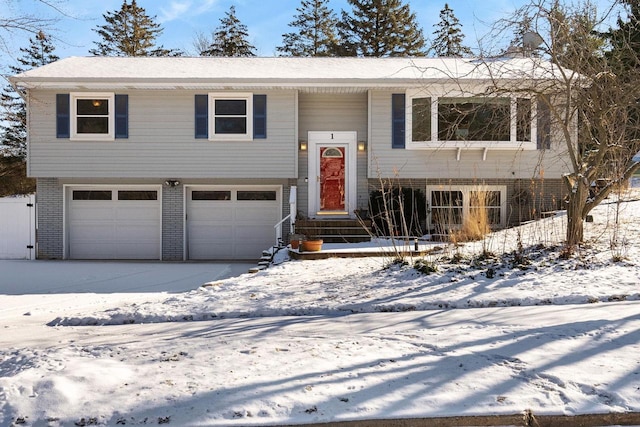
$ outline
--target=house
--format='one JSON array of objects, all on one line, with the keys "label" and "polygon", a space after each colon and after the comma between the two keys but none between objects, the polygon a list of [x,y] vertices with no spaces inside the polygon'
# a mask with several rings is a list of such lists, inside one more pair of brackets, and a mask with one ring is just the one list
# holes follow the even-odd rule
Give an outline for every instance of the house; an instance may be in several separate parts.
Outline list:
[{"label": "house", "polygon": [[297,217],[326,219],[355,217],[355,211],[368,211],[370,194],[384,179],[419,191],[427,204],[423,226],[427,232],[457,227],[479,202],[487,207],[492,225],[500,227],[527,219],[541,210],[556,208],[563,195],[561,177],[568,163],[561,143],[554,138],[545,106],[519,87],[548,79],[549,66],[536,58],[501,58],[488,61],[454,58],[166,58],[72,57],[11,77],[12,84],[28,89],[28,175],[37,178],[37,257],[55,259],[154,259],[159,260],[254,259],[280,236],[286,241],[290,222]]}]

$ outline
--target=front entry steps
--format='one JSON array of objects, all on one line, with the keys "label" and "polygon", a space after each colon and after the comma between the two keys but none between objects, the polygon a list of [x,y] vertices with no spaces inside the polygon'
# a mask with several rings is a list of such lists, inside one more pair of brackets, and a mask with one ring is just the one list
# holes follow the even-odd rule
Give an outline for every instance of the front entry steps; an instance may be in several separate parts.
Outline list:
[{"label": "front entry steps", "polygon": [[323,240],[326,243],[353,243],[366,242],[371,240],[371,220],[341,219],[307,219],[303,220],[296,220],[295,227],[296,234],[301,234],[307,236],[313,236]]},{"label": "front entry steps", "polygon": [[262,255],[256,266],[249,269],[248,273],[256,273],[266,269],[270,266],[273,261],[273,259],[277,252],[286,247],[280,238],[278,245],[275,245],[269,249],[262,252]]}]

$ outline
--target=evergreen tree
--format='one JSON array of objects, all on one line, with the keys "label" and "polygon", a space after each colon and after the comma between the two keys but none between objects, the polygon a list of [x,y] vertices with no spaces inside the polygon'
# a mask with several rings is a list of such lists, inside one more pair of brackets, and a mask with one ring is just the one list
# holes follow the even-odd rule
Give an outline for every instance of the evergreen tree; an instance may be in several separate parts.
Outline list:
[{"label": "evergreen tree", "polygon": [[88,52],[96,56],[129,56],[134,57],[157,56],[180,56],[180,51],[166,49],[162,46],[156,46],[156,40],[163,31],[162,27],[155,21],[155,17],[148,16],[144,8],[138,6],[135,0],[131,0],[131,4],[127,4],[127,0],[123,0],[120,10],[103,14],[106,24],[93,30],[101,36],[101,41],[93,43],[98,46]]},{"label": "evergreen tree", "polygon": [[403,4],[401,0],[348,0],[352,8],[352,15],[342,10],[342,20],[338,25],[341,47],[341,55],[355,55],[376,57],[421,56],[425,54],[425,42],[422,31],[417,22],[415,14],[411,12],[409,5]]},{"label": "evergreen tree", "polygon": [[327,5],[329,0],[302,0],[300,7],[296,9],[298,12],[289,26],[298,30],[296,32],[283,33],[283,45],[276,48],[276,50],[286,56],[301,56],[306,57],[331,56],[335,54],[337,42],[335,31],[337,20],[335,13]]},{"label": "evergreen tree", "polygon": [[203,56],[230,57],[251,57],[256,56],[255,51],[256,48],[248,42],[248,29],[237,17],[235,11],[235,7],[231,6],[225,17],[220,19],[220,24],[216,29],[214,33],[212,42],[208,48],[199,53]]},{"label": "evergreen tree", "polygon": [[609,41],[610,49],[607,53],[609,60],[616,60],[621,61],[624,66],[631,69],[640,69],[640,65],[638,62],[638,57],[640,53],[640,3],[636,0],[621,0],[627,9],[627,19],[625,22],[620,16],[617,21],[617,28],[612,28],[607,32],[602,35]]},{"label": "evergreen tree", "polygon": [[[16,92],[13,86],[7,85],[0,95],[0,104],[3,108],[1,119],[3,126],[0,142],[0,153],[7,157],[14,157],[22,159],[26,158],[26,105],[21,93]],[[17,59],[19,66],[9,66],[11,73],[16,74],[51,63],[60,58],[53,53],[55,49],[51,42],[51,38],[41,31],[33,38],[29,38],[30,47],[18,49],[24,54]]]},{"label": "evergreen tree", "polygon": [[463,57],[472,55],[471,49],[463,44],[464,35],[459,21],[452,10],[446,2],[444,8],[440,12],[440,21],[434,25],[437,29],[433,33],[435,37],[430,49],[436,56],[443,57]]}]

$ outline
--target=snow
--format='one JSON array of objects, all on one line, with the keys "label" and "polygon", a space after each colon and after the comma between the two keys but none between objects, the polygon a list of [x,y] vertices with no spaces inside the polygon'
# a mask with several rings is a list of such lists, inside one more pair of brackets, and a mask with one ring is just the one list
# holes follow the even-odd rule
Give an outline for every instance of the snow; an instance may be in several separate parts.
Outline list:
[{"label": "snow", "polygon": [[550,62],[535,58],[503,58],[490,60],[457,58],[316,58],[266,57],[239,58],[184,57],[71,57],[10,77],[14,83],[28,87],[45,87],[48,82],[57,87],[63,86],[92,85],[103,86],[128,84],[133,81],[155,87],[170,87],[192,83],[199,87],[205,87],[209,84],[228,85],[279,85],[287,87],[296,82],[312,85],[316,84],[335,83],[352,87],[360,85],[369,86],[373,83],[385,85],[412,82],[422,86],[426,80],[439,81],[445,79],[468,80],[494,80],[497,75],[502,79],[512,79],[521,80],[525,78],[546,79],[553,78],[554,68]]},{"label": "snow", "polygon": [[[421,242],[422,249],[432,249],[422,264],[437,267],[431,274],[417,272],[410,257],[398,263],[393,257],[293,261],[280,251],[273,267],[256,274],[202,274],[205,264],[85,263],[30,261],[0,261],[0,427],[23,423],[30,426],[171,424],[183,426],[224,425],[273,425],[354,420],[500,414],[556,414],[623,413],[640,411],[640,230],[640,203],[632,192],[618,205],[611,198],[593,211],[594,222],[586,224],[587,243],[574,254],[563,253],[561,244],[565,219],[562,214],[513,229],[496,232],[483,241],[458,246]],[[52,291],[29,285],[48,273]],[[172,269],[178,269],[193,286],[187,291]]]}]

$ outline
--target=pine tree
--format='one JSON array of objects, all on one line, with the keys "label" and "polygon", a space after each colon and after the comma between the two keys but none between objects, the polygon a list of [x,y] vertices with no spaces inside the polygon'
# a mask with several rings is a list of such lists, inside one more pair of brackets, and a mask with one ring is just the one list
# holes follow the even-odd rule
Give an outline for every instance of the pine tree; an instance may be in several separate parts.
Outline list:
[{"label": "pine tree", "polygon": [[425,42],[422,31],[417,22],[415,14],[411,12],[409,5],[403,4],[401,0],[348,0],[352,8],[352,15],[342,10],[342,20],[338,25],[341,47],[340,55],[355,55],[376,57],[397,56],[424,56]]},{"label": "pine tree", "polygon": [[[16,92],[13,86],[7,85],[0,95],[0,104],[3,108],[1,119],[3,126],[0,142],[0,153],[7,157],[14,157],[22,159],[26,158],[26,106],[23,97],[24,93]],[[51,63],[60,58],[53,53],[55,49],[51,42],[51,38],[41,31],[33,38],[29,38],[30,47],[18,49],[24,54],[17,59],[19,66],[9,66],[11,73],[16,74]]]},{"label": "pine tree", "polygon": [[251,57],[256,56],[255,51],[256,48],[248,42],[248,29],[237,17],[235,11],[235,7],[231,6],[225,17],[220,19],[220,24],[213,34],[213,39],[208,49],[204,50],[199,53],[203,56],[230,57]]},{"label": "pine tree", "polygon": [[437,29],[433,33],[435,37],[430,49],[436,56],[443,57],[463,57],[472,55],[471,49],[463,45],[464,35],[462,32],[462,26],[452,10],[446,2],[444,8],[440,12],[440,21],[434,25]]},{"label": "pine tree", "polygon": [[101,41],[93,43],[98,46],[88,52],[96,56],[129,56],[134,57],[157,56],[180,56],[180,51],[166,49],[162,46],[156,46],[156,39],[161,35],[163,28],[155,21],[155,17],[148,16],[144,8],[138,6],[135,0],[131,0],[131,4],[127,4],[127,0],[123,0],[120,10],[103,14],[106,24],[93,30],[101,36]]},{"label": "pine tree", "polygon": [[328,0],[302,0],[300,7],[296,9],[298,12],[289,26],[298,30],[296,32],[283,33],[283,45],[276,48],[276,50],[286,56],[316,57],[321,56],[333,56],[336,50],[337,40],[335,32],[335,28],[337,24],[337,18],[334,12],[328,6]]}]

